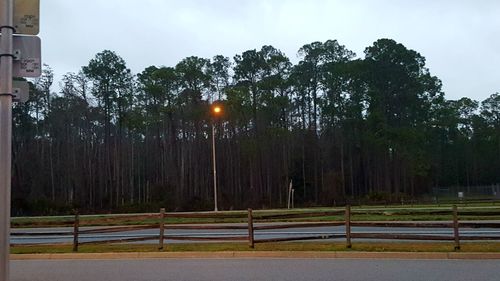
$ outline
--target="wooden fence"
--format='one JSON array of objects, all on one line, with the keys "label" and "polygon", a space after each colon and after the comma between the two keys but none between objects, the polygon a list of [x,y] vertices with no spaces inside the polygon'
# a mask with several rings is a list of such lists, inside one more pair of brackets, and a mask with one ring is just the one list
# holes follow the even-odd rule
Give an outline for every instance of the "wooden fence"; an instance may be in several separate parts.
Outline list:
[{"label": "wooden fence", "polygon": [[[463,211],[459,214],[456,205],[450,210],[438,210],[425,212],[428,214],[439,214],[444,215],[448,214],[452,217],[452,221],[438,222],[412,222],[404,221],[370,222],[352,221],[352,214],[365,214],[364,211],[351,211],[351,206],[346,206],[344,210],[337,211],[273,214],[256,214],[249,208],[247,214],[241,213],[168,213],[162,208],[159,214],[126,216],[120,216],[120,219],[154,218],[158,219],[158,223],[135,226],[126,226],[80,229],[80,215],[76,213],[74,219],[72,232],[65,231],[37,232],[13,232],[11,236],[30,236],[34,237],[41,236],[49,237],[72,236],[73,240],[73,251],[77,252],[79,245],[100,244],[128,243],[154,240],[158,241],[158,250],[164,250],[165,240],[200,241],[235,241],[248,242],[249,247],[254,248],[255,244],[263,243],[328,239],[345,239],[346,248],[352,247],[352,239],[403,240],[454,241],[454,250],[460,250],[460,241],[500,240],[500,235],[490,235],[486,236],[476,235],[461,235],[459,230],[469,228],[500,228],[500,222],[475,222],[459,221],[459,216],[500,216],[500,212]],[[255,239],[259,233],[267,230],[327,227],[335,227],[344,226],[345,231],[340,234],[329,234],[293,236]],[[408,228],[414,228],[433,229],[438,228],[453,229],[453,235],[431,234],[415,234],[368,232],[352,232],[353,227]],[[174,225],[165,223],[165,218],[186,218],[237,219],[246,220],[247,224],[207,224],[187,225],[180,224]],[[151,229],[158,229],[158,235],[133,235],[133,237],[91,241],[80,241],[82,235],[119,233]],[[183,236],[168,234],[172,230],[248,230],[248,235],[208,236],[193,235]],[[319,222],[298,222],[293,220],[327,217],[344,217],[344,220]]]}]

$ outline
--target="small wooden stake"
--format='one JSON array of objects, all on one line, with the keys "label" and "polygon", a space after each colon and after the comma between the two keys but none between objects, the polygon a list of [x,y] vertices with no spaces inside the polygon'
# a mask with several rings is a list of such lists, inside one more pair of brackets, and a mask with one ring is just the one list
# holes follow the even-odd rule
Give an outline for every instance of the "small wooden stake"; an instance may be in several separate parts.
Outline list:
[{"label": "small wooden stake", "polygon": [[74,228],[73,233],[73,252],[78,252],[78,247],[79,241],[78,243],[79,237],[79,214],[78,210],[75,210]]},{"label": "small wooden stake", "polygon": [[454,249],[456,250],[460,250],[460,245],[459,230],[458,213],[457,206],[455,205],[453,205],[453,221],[454,235],[455,245]]},{"label": "small wooden stake", "polygon": [[248,238],[249,246],[250,248],[254,248],[254,233],[253,218],[252,209],[248,209]]},{"label": "small wooden stake", "polygon": [[160,229],[159,238],[159,250],[163,250],[164,246],[164,227],[165,221],[164,223],[165,212],[165,208],[161,208],[160,210],[159,221],[159,231]]},{"label": "small wooden stake", "polygon": [[351,248],[352,247],[351,240],[351,207],[350,205],[346,205],[345,216],[345,222],[346,240],[346,246],[347,248]]}]

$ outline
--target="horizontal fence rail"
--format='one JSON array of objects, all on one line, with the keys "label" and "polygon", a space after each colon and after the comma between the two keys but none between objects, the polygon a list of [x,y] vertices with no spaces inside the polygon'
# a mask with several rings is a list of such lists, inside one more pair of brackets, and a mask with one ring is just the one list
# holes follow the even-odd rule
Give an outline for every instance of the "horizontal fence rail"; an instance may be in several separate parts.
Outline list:
[{"label": "horizontal fence rail", "polygon": [[264,230],[283,229],[297,228],[314,227],[326,227],[343,226],[345,222],[326,222],[324,223],[293,223],[278,225],[276,225],[254,226],[254,230]]},{"label": "horizontal fence rail", "polygon": [[274,238],[254,240],[254,243],[265,243],[278,242],[299,241],[315,240],[328,239],[332,239],[345,238],[345,235],[341,234],[342,235],[330,234],[328,235],[320,235],[312,236],[294,237]]},{"label": "horizontal fence rail", "polygon": [[242,219],[246,218],[246,214],[242,213],[243,214],[234,213],[236,214],[218,213],[167,213],[166,212],[165,217],[176,218],[211,218],[218,219],[216,218],[225,219],[235,218]]},{"label": "horizontal fence rail", "polygon": [[192,225],[168,225],[168,229],[185,230],[245,230],[249,227],[242,225]]},{"label": "horizontal fence rail", "polygon": [[451,236],[426,235],[397,234],[374,233],[351,233],[351,238],[375,239],[401,240],[421,240],[444,241],[453,241],[455,237]]},{"label": "horizontal fence rail", "polygon": [[[167,213],[162,208],[159,214],[131,215],[118,215],[118,221],[139,219],[147,221],[151,220],[151,224],[80,229],[80,215],[76,212],[72,225],[74,231],[47,231],[11,232],[12,237],[46,237],[45,239],[55,239],[63,237],[73,237],[73,251],[77,252],[79,245],[90,245],[132,243],[157,240],[159,250],[164,249],[165,240],[190,241],[247,241],[250,248],[254,248],[256,244],[295,241],[328,240],[345,239],[346,247],[351,248],[353,239],[397,240],[428,241],[453,241],[455,250],[460,250],[460,241],[485,241],[500,240],[500,235],[495,232],[472,236],[460,234],[460,229],[479,229],[483,228],[500,229],[500,222],[475,222],[459,221],[457,216],[500,216],[500,211],[463,211],[459,213],[455,204],[451,210],[433,210],[423,211],[417,210],[413,212],[397,211],[391,213],[408,215],[417,214],[450,215],[453,220],[440,222],[382,221],[353,221],[351,216],[382,213],[383,211],[367,211],[351,210],[350,206],[346,206],[345,210],[297,213],[273,214],[256,214],[250,209],[245,213]],[[429,229],[450,229],[449,236],[440,232],[434,234],[422,233],[418,234],[408,233],[353,232],[352,227],[408,228]],[[241,224],[165,224],[165,218],[233,219],[239,219]],[[285,232],[265,232],[271,230],[278,230],[304,228],[326,228],[344,226],[343,232],[328,231],[321,233],[296,232],[294,237],[285,236]],[[240,233],[195,233],[176,235],[168,232],[172,230],[234,230],[249,231],[247,236]],[[130,234],[128,238],[120,235],[104,235],[93,241],[85,241],[96,235],[128,232],[140,232]],[[144,234],[139,231],[158,229],[158,234]],[[255,239],[260,233],[278,237]],[[326,221],[312,222],[300,222],[312,218]],[[38,243],[35,245],[54,245]],[[14,246],[22,244],[11,244]]]},{"label": "horizontal fence rail", "polygon": [[418,222],[351,222],[351,226],[360,227],[375,227],[398,228],[449,228],[453,227],[453,223],[441,222],[436,223]]},{"label": "horizontal fence rail", "polygon": [[254,216],[254,219],[265,220],[285,219],[304,218],[321,217],[336,216],[343,215],[343,211],[332,211],[330,212],[312,212],[304,213],[290,214],[286,214],[266,215]]},{"label": "horizontal fence rail", "polygon": [[154,229],[159,228],[159,224],[154,224],[152,225],[135,226],[119,227],[99,228],[100,229],[79,230],[79,234],[99,234],[110,233],[123,232],[132,231],[143,230]]},{"label": "horizontal fence rail", "polygon": [[196,241],[244,241],[248,240],[248,236],[236,236],[212,237],[192,236],[167,236],[169,235],[165,236],[166,239],[175,240],[182,240],[187,241],[185,240]]}]

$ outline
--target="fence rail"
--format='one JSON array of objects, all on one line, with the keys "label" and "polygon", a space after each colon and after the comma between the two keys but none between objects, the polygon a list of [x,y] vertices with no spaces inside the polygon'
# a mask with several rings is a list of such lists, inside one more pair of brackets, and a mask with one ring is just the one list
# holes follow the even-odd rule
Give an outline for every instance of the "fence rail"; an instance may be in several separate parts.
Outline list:
[{"label": "fence rail", "polygon": [[[460,235],[460,229],[492,228],[496,229],[500,228],[500,222],[460,222],[457,217],[470,215],[479,216],[496,214],[500,215],[498,211],[463,211],[459,213],[456,204],[451,210],[437,211],[430,211],[426,213],[439,214],[448,214],[452,217],[452,221],[438,222],[366,222],[352,221],[352,214],[365,214],[366,212],[352,212],[350,206],[341,211],[315,212],[284,214],[255,215],[250,208],[246,214],[208,213],[165,213],[165,209],[161,209],[159,214],[120,216],[120,221],[124,218],[145,218],[158,219],[157,223],[135,226],[104,227],[93,229],[80,229],[80,214],[75,213],[72,231],[15,232],[10,235],[17,237],[22,236],[32,237],[43,236],[51,237],[73,236],[73,251],[77,252],[79,245],[128,243],[157,240],[159,250],[163,249],[166,240],[194,241],[246,241],[252,249],[256,244],[276,242],[295,241],[345,239],[346,247],[351,248],[353,239],[402,240],[454,241],[455,250],[460,250],[460,241],[477,241],[500,240],[500,235],[482,235],[472,236]],[[291,237],[255,238],[261,231],[300,228],[336,227],[337,226],[345,226],[345,233],[339,234],[330,233],[318,235],[314,234]],[[353,232],[352,227],[410,228],[445,228],[454,230],[452,235],[431,234],[386,233],[366,232]],[[196,225],[170,225],[165,223],[165,218],[237,218],[242,219],[246,217],[247,221],[245,225],[210,224]],[[134,234],[132,238],[125,238],[90,241],[81,241],[81,235],[119,233],[146,230],[159,229],[158,235]],[[169,230],[248,230],[248,235],[234,235],[230,233],[226,235],[211,236],[191,234],[182,236],[169,234]],[[288,222],[278,221],[270,225],[262,225],[261,222],[289,219],[302,219],[324,217],[329,218],[339,216],[344,220],[320,222]],[[422,214],[420,210],[415,214]]]}]

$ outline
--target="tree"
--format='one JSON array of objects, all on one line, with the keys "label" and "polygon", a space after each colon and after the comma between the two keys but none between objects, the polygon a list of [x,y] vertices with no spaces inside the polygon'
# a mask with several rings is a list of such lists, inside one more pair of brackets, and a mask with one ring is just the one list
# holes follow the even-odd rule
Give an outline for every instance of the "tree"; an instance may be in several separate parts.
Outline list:
[{"label": "tree", "polygon": [[109,204],[118,205],[124,201],[124,185],[123,170],[122,166],[123,162],[123,149],[122,145],[123,129],[127,113],[131,106],[133,89],[133,79],[130,71],[126,66],[125,61],[115,53],[106,49],[90,60],[89,64],[82,69],[84,74],[89,78],[92,83],[93,94],[97,99],[99,107],[103,106],[104,112],[104,126],[105,130],[104,139],[105,146],[102,160],[104,173],[100,178],[100,182],[104,183],[104,193]]},{"label": "tree", "polygon": [[[13,112],[13,213],[21,215],[42,214],[64,214],[77,207],[86,212],[150,212],[166,206],[170,211],[211,209],[213,200],[211,142],[211,127],[215,127],[216,134],[219,199],[221,209],[285,207],[289,182],[293,182],[298,206],[331,205],[357,199],[398,201],[402,198],[430,194],[431,187],[464,186],[487,185],[499,182],[500,156],[500,93],[494,94],[480,103],[468,98],[446,100],[441,90],[441,81],[431,74],[422,55],[393,40],[381,38],[365,49],[365,58],[360,58],[336,40],[306,44],[299,51],[299,61],[295,64],[277,48],[267,45],[234,56],[234,61],[220,54],[210,59],[193,56],[183,59],[174,66],[150,66],[134,76],[122,58],[108,50],[98,53],[80,72],[64,74],[58,92],[53,88],[54,75],[50,67],[44,65],[43,76],[30,85],[31,99],[25,104],[15,104]],[[209,107],[215,100],[224,106],[224,115],[216,119],[210,118]]]},{"label": "tree", "polygon": [[368,140],[380,159],[384,159],[384,164],[379,166],[384,168],[367,167],[372,170],[372,176],[384,179],[377,182],[377,187],[389,193],[398,193],[402,191],[414,195],[416,183],[423,185],[430,184],[420,180],[428,176],[430,169],[429,158],[423,145],[426,139],[425,130],[433,105],[442,97],[441,84],[437,78],[430,75],[429,71],[425,66],[425,58],[413,50],[409,50],[401,44],[389,39],[380,39],[365,50],[367,64],[369,68],[368,87],[367,95],[369,105],[367,113],[368,130]]},{"label": "tree", "polygon": [[209,100],[213,101],[216,100],[223,100],[225,90],[229,87],[231,82],[230,79],[230,74],[229,72],[232,65],[229,58],[225,57],[221,55],[213,56],[212,62],[210,63],[208,71],[211,78],[212,91],[214,92]]},{"label": "tree", "polygon": [[498,160],[500,155],[500,93],[496,93],[481,102],[480,113],[479,117],[475,118],[474,123],[475,136],[479,144],[477,146],[482,164],[481,168],[479,170],[483,173],[482,178],[484,178],[483,184],[486,183],[498,182],[500,180],[498,176],[498,169],[500,168],[500,164]]}]

